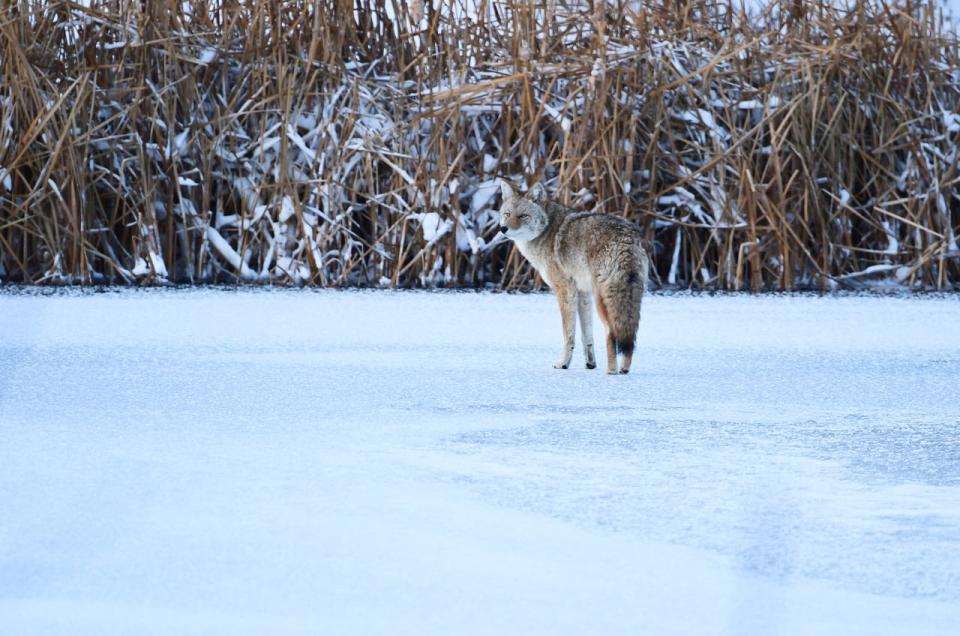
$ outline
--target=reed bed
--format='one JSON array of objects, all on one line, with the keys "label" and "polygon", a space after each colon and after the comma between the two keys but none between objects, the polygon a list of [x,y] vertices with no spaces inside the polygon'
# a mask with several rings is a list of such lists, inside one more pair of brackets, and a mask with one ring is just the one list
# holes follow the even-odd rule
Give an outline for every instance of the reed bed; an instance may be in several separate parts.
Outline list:
[{"label": "reed bed", "polygon": [[951,290],[960,285],[960,195],[957,148],[960,131],[960,57],[957,38],[934,2],[775,2],[766,7],[700,0],[577,2],[546,0],[452,0],[441,2],[350,0],[57,1],[3,0],[0,11],[0,280],[45,284],[241,282],[330,286],[497,286],[510,289],[538,289],[542,281],[497,230],[498,178],[524,189],[538,180],[566,204],[626,216],[642,226],[652,255],[654,284],[705,289],[824,289],[872,284]]}]

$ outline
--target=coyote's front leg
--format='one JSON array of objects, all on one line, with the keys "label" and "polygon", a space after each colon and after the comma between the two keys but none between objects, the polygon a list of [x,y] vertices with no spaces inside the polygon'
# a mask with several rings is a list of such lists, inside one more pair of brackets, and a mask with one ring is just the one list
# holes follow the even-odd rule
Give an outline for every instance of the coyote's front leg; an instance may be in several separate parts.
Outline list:
[{"label": "coyote's front leg", "polygon": [[569,282],[565,282],[556,286],[556,290],[561,316],[564,339],[564,348],[560,358],[553,366],[558,369],[568,369],[570,364],[575,345],[575,338],[577,303],[577,295],[575,287]]}]

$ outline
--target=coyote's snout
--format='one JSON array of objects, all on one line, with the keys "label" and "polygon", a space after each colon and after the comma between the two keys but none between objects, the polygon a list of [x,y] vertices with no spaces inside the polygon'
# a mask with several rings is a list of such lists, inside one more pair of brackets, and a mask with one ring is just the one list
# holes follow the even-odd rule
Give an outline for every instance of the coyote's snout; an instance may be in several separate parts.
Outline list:
[{"label": "coyote's snout", "polygon": [[578,212],[548,200],[543,185],[536,184],[525,197],[521,197],[505,182],[501,182],[503,200],[500,212],[500,231],[514,241],[522,254],[531,262],[545,280],[556,292],[561,312],[565,348],[554,367],[568,369],[573,354],[577,317],[579,313],[587,369],[596,367],[592,327],[592,303],[595,298],[598,312],[607,332],[607,373],[617,373],[617,354],[623,354],[619,373],[629,373],[639,323],[642,298],[647,279],[648,259],[641,245],[639,230],[624,219],[605,214]]}]

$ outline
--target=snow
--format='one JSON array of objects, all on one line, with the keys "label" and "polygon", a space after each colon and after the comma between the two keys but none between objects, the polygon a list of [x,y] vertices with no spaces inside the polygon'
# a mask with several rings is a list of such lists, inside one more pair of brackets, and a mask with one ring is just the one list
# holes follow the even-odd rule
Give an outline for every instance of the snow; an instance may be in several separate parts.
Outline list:
[{"label": "snow", "polygon": [[292,198],[289,196],[284,196],[281,203],[281,208],[279,216],[279,223],[285,223],[295,216],[295,207]]},{"label": "snow", "polygon": [[646,299],[634,374],[614,377],[580,367],[560,372],[550,367],[560,347],[559,318],[552,295],[298,291],[142,290],[104,293],[38,291],[0,295],[0,625],[11,634],[859,634],[953,634],[960,621],[960,396],[960,300],[956,296],[872,297],[654,295]]},{"label": "snow", "polygon": [[428,243],[434,242],[447,233],[453,225],[452,221],[448,219],[442,219],[438,213],[434,212],[416,213],[409,215],[414,219],[419,220],[424,240]]},{"label": "snow", "polygon": [[[242,277],[247,280],[256,280],[258,277],[257,273],[244,261],[240,254],[236,252],[218,231],[212,226],[206,227],[206,238],[217,252],[235,269],[239,269]],[[134,273],[140,276],[135,269]]]},{"label": "snow", "polygon": [[489,154],[484,154],[483,159],[483,171],[486,173],[490,173],[495,171],[497,167],[499,162],[496,158]]},{"label": "snow", "polygon": [[500,179],[489,179],[478,184],[476,189],[471,198],[470,208],[471,212],[476,213],[490,205],[496,194],[500,192]]},{"label": "snow", "polygon": [[148,276],[151,272],[146,260],[138,256],[135,261],[135,265],[131,272],[134,276],[139,277]]},{"label": "snow", "polygon": [[198,65],[207,65],[214,61],[216,57],[217,53],[216,49],[208,47],[202,50],[198,59]]}]

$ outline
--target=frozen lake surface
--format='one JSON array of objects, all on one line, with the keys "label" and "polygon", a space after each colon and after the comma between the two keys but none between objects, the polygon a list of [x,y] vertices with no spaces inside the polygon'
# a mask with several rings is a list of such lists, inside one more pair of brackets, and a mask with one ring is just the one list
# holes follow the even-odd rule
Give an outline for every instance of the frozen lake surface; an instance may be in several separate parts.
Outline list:
[{"label": "frozen lake surface", "polygon": [[560,348],[559,316],[551,295],[209,290],[0,295],[0,630],[10,634],[870,634],[956,634],[960,620],[960,298],[653,296],[646,301],[633,374],[613,377],[583,368],[579,347],[571,371],[551,368]]}]

